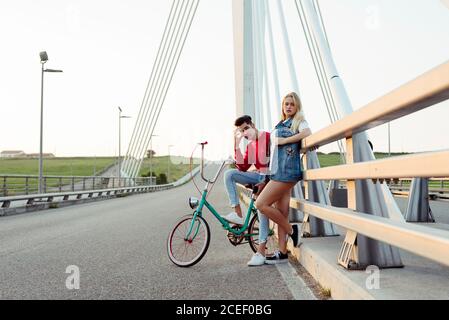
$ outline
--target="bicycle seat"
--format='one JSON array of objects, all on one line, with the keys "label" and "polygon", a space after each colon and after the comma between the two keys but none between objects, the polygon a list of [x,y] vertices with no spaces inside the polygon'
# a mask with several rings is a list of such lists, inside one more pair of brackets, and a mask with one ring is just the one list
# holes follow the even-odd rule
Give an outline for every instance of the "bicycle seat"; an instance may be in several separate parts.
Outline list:
[{"label": "bicycle seat", "polygon": [[254,184],[247,184],[246,183],[245,188],[248,189],[252,190],[253,193],[257,193],[258,191],[258,187]]}]

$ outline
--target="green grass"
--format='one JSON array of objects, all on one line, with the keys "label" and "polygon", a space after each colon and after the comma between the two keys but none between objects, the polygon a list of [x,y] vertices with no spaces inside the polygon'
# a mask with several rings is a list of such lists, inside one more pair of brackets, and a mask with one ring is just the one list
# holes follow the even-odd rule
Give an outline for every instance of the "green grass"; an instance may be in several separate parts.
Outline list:
[{"label": "green grass", "polygon": [[[342,164],[340,159],[340,154],[338,153],[334,153],[326,154],[318,153],[318,157],[322,168],[326,167],[339,165]],[[375,153],[375,155],[376,159],[380,159],[389,157],[387,153]],[[404,153],[395,153],[390,155],[393,157],[403,155],[407,155]]]},{"label": "green grass", "polygon": [[[43,164],[43,171],[44,175],[63,176],[93,176],[95,171],[98,174],[109,166],[115,164],[117,159],[114,157],[76,157],[72,158],[56,158],[44,159]],[[29,159],[14,158],[10,159],[0,159],[0,175],[16,174],[27,175],[38,175],[38,159]],[[171,156],[170,171],[170,181],[174,181],[180,178],[189,172],[189,158],[173,156]],[[153,166],[153,170],[158,176],[161,172],[167,174],[168,162],[168,156],[156,157],[152,158]],[[148,157],[143,161],[139,176],[140,175],[148,173],[150,167],[150,163]],[[198,165],[198,161],[196,158],[194,166]]]},{"label": "green grass", "polygon": [[[73,158],[56,158],[44,159],[43,164],[43,175],[68,176],[93,176],[95,170],[97,174],[102,170],[115,163],[116,158],[110,157],[99,157],[95,158],[91,157],[77,157]],[[39,164],[38,159],[16,159],[0,159],[0,175],[16,174],[29,175],[38,175],[38,170]]]},{"label": "green grass", "polygon": [[[178,180],[184,176],[190,171],[189,158],[184,157],[172,156],[169,164],[168,160],[168,156],[164,156],[160,157],[156,157],[152,158],[152,170],[155,174],[157,176],[162,173],[167,175],[168,171],[168,166],[170,166],[170,172],[169,183]],[[146,174],[150,171],[150,159],[146,158],[142,164],[139,174],[139,176]],[[194,163],[192,169],[196,167],[199,164],[198,159],[194,159]]]},{"label": "green grass", "polygon": [[[44,176],[93,176],[95,171],[98,174],[109,166],[115,164],[116,158],[112,157],[99,157],[95,158],[83,157],[76,157],[72,158],[54,158],[44,159],[43,164],[43,172]],[[37,159],[29,159],[14,158],[10,159],[0,159],[0,175],[22,175],[37,176],[39,163]],[[24,184],[27,182],[22,178],[8,178],[6,184],[7,193],[3,188],[4,180],[0,180],[1,195],[12,195],[24,193]],[[29,188],[29,192],[36,192],[38,183],[38,178],[32,178],[28,180]],[[47,188],[55,187],[59,185],[59,181],[55,179],[51,179],[47,181]],[[64,180],[61,184],[70,184],[70,180]]]}]

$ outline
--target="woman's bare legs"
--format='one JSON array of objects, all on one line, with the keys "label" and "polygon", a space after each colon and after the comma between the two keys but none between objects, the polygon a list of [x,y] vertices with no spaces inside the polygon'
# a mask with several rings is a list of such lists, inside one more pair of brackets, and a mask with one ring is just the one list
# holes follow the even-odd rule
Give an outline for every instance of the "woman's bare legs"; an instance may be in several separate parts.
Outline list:
[{"label": "woman's bare legs", "polygon": [[[289,223],[289,213],[290,203],[291,193],[290,192],[286,193],[285,193],[283,197],[275,203],[276,208],[282,213],[286,223]],[[288,253],[287,252],[287,241],[286,236],[287,234],[284,229],[278,227],[278,240],[279,250],[284,254]]]},{"label": "woman's bare legs", "polygon": [[276,223],[279,227],[283,229],[284,233],[292,234],[293,229],[288,221],[282,211],[277,208],[271,206],[278,201],[282,200],[286,194],[290,196],[291,189],[293,188],[296,183],[288,183],[275,181],[271,180],[266,186],[258,197],[255,204],[258,210],[259,210],[266,216],[271,220]]}]

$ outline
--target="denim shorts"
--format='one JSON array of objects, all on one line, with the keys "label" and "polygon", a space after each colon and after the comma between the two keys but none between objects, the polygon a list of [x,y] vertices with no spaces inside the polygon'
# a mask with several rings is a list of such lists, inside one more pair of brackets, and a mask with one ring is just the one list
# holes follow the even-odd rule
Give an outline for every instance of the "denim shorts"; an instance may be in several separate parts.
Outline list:
[{"label": "denim shorts", "polygon": [[[270,179],[275,181],[284,182],[297,182],[302,179],[302,175],[300,151],[300,143],[293,143],[279,146],[274,146],[270,163]],[[296,134],[290,130],[291,123],[291,119],[285,123],[281,122],[276,126],[272,134],[272,138],[277,137],[286,138]]]}]

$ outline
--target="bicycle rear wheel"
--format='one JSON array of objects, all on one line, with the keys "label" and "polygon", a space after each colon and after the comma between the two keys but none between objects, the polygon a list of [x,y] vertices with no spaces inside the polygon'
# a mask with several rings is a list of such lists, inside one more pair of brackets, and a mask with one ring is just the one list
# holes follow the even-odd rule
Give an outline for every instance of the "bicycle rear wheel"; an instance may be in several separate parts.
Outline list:
[{"label": "bicycle rear wheel", "polygon": [[175,265],[182,267],[189,267],[194,265],[200,261],[208,250],[210,239],[210,230],[206,220],[199,216],[197,216],[193,225],[192,231],[188,239],[185,239],[193,220],[193,215],[187,215],[178,220],[175,226],[169,234],[167,241],[167,250],[169,258]]},{"label": "bicycle rear wheel", "polygon": [[[248,240],[250,246],[253,252],[256,253],[258,249],[259,243],[259,223],[258,214],[255,214],[252,218],[249,225],[248,230],[249,235]],[[274,251],[277,246],[274,235],[274,224],[270,219],[269,235],[266,246],[266,252],[268,255],[274,252]]]}]

